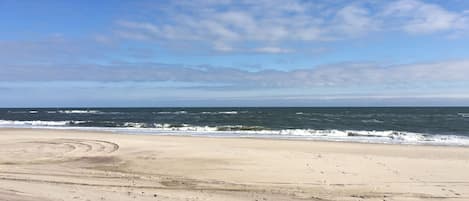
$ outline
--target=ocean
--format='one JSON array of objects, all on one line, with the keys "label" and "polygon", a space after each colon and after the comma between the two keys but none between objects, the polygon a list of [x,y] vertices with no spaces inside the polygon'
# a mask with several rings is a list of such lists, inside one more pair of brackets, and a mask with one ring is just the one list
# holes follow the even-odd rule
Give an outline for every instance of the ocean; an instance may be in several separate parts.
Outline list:
[{"label": "ocean", "polygon": [[219,107],[215,108],[20,108],[0,108],[0,128],[38,128],[87,130],[134,134],[203,136],[212,137],[246,137],[338,141],[346,141],[372,143],[405,144],[419,144],[461,146],[469,146],[469,107],[365,107],[361,108],[335,107],[331,108],[319,107],[282,107],[268,108],[246,107]]}]

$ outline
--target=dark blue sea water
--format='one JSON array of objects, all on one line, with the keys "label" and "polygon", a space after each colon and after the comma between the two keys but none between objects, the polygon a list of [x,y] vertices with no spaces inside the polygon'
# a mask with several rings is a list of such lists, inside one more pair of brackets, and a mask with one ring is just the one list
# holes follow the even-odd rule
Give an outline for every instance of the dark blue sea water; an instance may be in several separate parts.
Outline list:
[{"label": "dark blue sea water", "polygon": [[23,127],[67,129],[99,130],[137,134],[176,135],[190,135],[220,137],[252,137],[275,138],[294,138],[320,140],[349,141],[385,143],[460,145],[469,145],[469,107],[417,107],[363,108],[316,108],[296,107],[288,108],[283,108],[55,108],[0,109],[0,127]]}]

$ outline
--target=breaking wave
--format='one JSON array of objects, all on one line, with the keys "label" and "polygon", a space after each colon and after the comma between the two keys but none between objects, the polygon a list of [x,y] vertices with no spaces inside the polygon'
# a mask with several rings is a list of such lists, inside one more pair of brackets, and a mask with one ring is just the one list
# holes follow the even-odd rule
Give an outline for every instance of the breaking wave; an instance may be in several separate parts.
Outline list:
[{"label": "breaking wave", "polygon": [[121,112],[106,111],[92,110],[59,110],[57,111],[47,111],[47,113],[54,114],[52,113],[69,114],[93,114],[102,115],[106,114],[110,115],[115,114],[121,114]]},{"label": "breaking wave", "polygon": [[69,114],[94,114],[101,113],[100,111],[96,110],[61,110],[57,111],[58,113]]},{"label": "breaking wave", "polygon": [[159,112],[156,112],[156,114],[187,114],[187,111],[173,111],[175,112],[167,111],[163,111]]},{"label": "breaking wave", "polygon": [[385,122],[380,120],[374,119],[368,119],[364,120],[361,120],[361,122],[366,123],[381,123]]},{"label": "breaking wave", "polygon": [[[207,114],[211,115],[222,114],[239,114],[240,112],[236,111],[218,111],[214,112],[204,111],[202,112],[191,112],[190,114]],[[157,114],[177,114],[175,115],[182,114],[188,114],[190,113],[188,112],[183,110],[181,111],[166,111],[154,112]],[[242,113],[246,113],[245,111],[241,111],[241,112]]]},{"label": "breaking wave", "polygon": [[0,127],[19,127],[38,126],[62,126],[77,125],[83,123],[87,122],[85,121],[42,121],[38,120],[26,121],[20,121],[4,120],[0,120]]},{"label": "breaking wave", "polygon": [[458,113],[458,115],[464,118],[469,118],[469,113]]},{"label": "breaking wave", "polygon": [[127,122],[108,127],[89,127],[89,121],[22,121],[0,120],[0,127],[19,128],[40,128],[63,129],[75,129],[82,130],[105,131],[134,134],[173,135],[207,136],[210,137],[243,137],[266,138],[300,139],[334,141],[343,141],[392,144],[420,144],[437,145],[460,146],[469,146],[469,137],[453,135],[434,135],[430,134],[390,130],[386,131],[348,130],[337,130],[333,129],[327,130],[305,129],[291,129],[273,130],[258,126],[229,125],[217,126],[197,126],[186,124],[167,124],[149,123]]}]

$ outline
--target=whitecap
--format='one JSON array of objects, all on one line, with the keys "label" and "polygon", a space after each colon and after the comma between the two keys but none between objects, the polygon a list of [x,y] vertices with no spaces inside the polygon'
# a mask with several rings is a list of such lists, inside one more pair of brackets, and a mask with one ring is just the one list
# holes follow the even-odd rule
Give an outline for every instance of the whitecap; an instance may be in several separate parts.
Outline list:
[{"label": "whitecap", "polygon": [[368,119],[364,120],[361,120],[361,122],[366,123],[383,123],[385,122],[380,120],[374,119]]},{"label": "whitecap", "polygon": [[96,114],[101,112],[97,110],[60,110],[57,112],[67,114]]},{"label": "whitecap", "polygon": [[38,120],[28,121],[22,121],[4,120],[0,120],[0,126],[65,126],[71,123],[70,121],[42,121]]},{"label": "whitecap", "polygon": [[469,118],[469,113],[457,113],[458,115],[464,118]]},{"label": "whitecap", "polygon": [[179,111],[171,112],[167,111],[163,111],[161,112],[157,112],[157,114],[187,114],[187,112],[185,111]]},{"label": "whitecap", "polygon": [[218,112],[218,114],[238,114],[238,112],[236,111],[221,111],[223,112]]},{"label": "whitecap", "polygon": [[420,144],[437,145],[460,146],[469,146],[469,137],[454,135],[435,135],[423,133],[399,131],[387,130],[383,131],[365,130],[311,129],[292,129],[272,130],[254,126],[232,125],[208,126],[201,126],[185,124],[178,124],[174,125],[165,123],[158,123],[150,124],[135,122],[128,122],[120,125],[124,127],[77,127],[75,126],[86,121],[39,121],[41,120],[29,121],[0,120],[0,127],[37,128],[68,129],[90,130],[101,131],[109,131],[122,133],[137,134],[172,135],[186,135],[197,136],[220,137],[243,137],[266,138],[299,139],[311,140],[340,141],[395,144]]}]

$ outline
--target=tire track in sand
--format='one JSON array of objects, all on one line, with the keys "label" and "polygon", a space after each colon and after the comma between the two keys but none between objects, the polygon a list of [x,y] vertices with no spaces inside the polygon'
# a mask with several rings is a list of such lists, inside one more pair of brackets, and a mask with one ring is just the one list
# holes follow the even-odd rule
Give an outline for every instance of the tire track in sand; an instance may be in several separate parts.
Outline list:
[{"label": "tire track in sand", "polygon": [[101,156],[113,153],[119,149],[119,145],[115,143],[101,140],[83,139],[53,139],[51,140],[23,141],[12,143],[0,144],[0,165],[19,164],[34,164],[48,162],[46,163],[57,162],[63,162],[78,157]]}]

